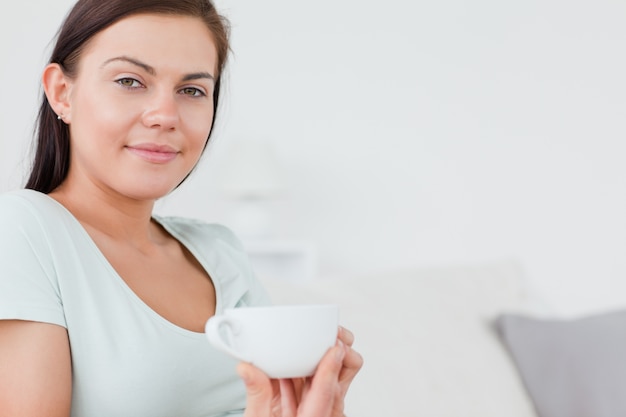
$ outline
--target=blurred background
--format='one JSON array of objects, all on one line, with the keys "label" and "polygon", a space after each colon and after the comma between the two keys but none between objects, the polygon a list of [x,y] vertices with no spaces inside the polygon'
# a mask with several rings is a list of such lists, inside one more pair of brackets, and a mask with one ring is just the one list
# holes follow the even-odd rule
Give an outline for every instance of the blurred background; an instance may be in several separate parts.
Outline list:
[{"label": "blurred background", "polygon": [[[187,182],[156,206],[161,214],[186,215],[229,225],[238,232],[263,271],[304,279],[339,278],[361,274],[383,274],[441,264],[473,263],[497,259],[517,259],[523,264],[530,285],[558,312],[575,313],[626,305],[626,109],[625,2],[614,0],[441,1],[361,0],[298,2],[283,0],[218,0],[217,5],[232,23],[232,50],[216,132],[202,162]],[[40,92],[38,80],[56,30],[73,0],[17,2],[0,16],[0,80],[0,192],[21,187],[28,167],[32,126]]]}]

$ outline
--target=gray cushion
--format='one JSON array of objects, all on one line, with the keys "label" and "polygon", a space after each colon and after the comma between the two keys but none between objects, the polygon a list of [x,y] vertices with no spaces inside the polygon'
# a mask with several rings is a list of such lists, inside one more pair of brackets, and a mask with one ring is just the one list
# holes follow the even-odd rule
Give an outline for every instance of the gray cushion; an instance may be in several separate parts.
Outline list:
[{"label": "gray cushion", "polygon": [[626,311],[616,311],[587,317],[567,320],[548,320],[513,314],[503,314],[496,319],[496,327],[501,339],[508,349],[518,369],[523,381],[540,417],[626,417]]}]

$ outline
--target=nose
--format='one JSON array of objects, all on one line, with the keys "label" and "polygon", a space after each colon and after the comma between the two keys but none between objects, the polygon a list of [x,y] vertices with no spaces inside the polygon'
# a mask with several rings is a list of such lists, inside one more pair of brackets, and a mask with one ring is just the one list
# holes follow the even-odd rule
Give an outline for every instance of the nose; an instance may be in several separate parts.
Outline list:
[{"label": "nose", "polygon": [[163,92],[164,93],[155,94],[148,104],[143,114],[143,123],[146,127],[153,128],[159,128],[165,130],[175,130],[179,120],[179,110],[176,102],[176,98],[170,94]]}]

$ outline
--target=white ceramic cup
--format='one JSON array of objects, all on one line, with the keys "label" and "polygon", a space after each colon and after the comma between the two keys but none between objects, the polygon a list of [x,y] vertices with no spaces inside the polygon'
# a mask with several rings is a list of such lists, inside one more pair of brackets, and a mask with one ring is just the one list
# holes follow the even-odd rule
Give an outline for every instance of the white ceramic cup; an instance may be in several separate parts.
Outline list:
[{"label": "white ceramic cup", "polygon": [[312,375],[323,356],[335,344],[338,330],[339,310],[337,305],[329,304],[318,305],[288,305],[226,309],[223,314],[211,317],[207,322],[205,328],[207,338],[213,346],[239,360],[252,363],[272,378],[290,378],[303,377]]}]

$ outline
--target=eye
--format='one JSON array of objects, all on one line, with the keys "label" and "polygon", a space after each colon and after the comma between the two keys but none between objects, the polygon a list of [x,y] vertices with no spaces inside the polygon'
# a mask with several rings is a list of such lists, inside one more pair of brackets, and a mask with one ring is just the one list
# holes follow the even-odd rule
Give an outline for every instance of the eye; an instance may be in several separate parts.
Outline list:
[{"label": "eye", "polygon": [[117,83],[122,86],[128,88],[139,88],[143,86],[140,82],[132,78],[125,77],[127,78],[123,78],[116,80]]},{"label": "eye", "polygon": [[190,96],[195,97],[202,97],[206,96],[206,93],[198,88],[194,87],[186,87],[180,90],[181,94]]}]

